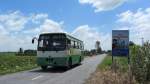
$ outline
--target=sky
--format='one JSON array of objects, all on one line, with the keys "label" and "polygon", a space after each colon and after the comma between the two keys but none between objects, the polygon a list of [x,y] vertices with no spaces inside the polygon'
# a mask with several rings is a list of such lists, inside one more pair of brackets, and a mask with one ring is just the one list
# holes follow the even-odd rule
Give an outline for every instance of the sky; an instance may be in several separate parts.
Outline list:
[{"label": "sky", "polygon": [[32,44],[31,41],[33,37],[38,37],[39,33],[50,32],[65,32],[75,37],[84,41],[85,49],[89,50],[90,49],[94,49],[95,47],[95,43],[98,39],[100,41],[102,49],[105,50],[110,50],[111,48],[111,44],[112,30],[123,30],[127,29],[130,30],[130,40],[140,45],[141,43],[141,38],[143,37],[145,41],[150,40],[150,5],[150,1],[148,0],[0,0],[0,52],[7,51],[18,51],[20,47],[21,48],[26,49],[36,49],[37,45],[36,44]]}]

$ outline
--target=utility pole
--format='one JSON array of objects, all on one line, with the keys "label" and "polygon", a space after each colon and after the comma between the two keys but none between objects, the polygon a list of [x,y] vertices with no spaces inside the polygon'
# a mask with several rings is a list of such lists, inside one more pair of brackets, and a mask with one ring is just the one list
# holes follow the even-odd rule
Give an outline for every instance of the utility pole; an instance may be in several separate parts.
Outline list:
[{"label": "utility pole", "polygon": [[144,45],[144,38],[143,37],[141,38],[142,46]]}]

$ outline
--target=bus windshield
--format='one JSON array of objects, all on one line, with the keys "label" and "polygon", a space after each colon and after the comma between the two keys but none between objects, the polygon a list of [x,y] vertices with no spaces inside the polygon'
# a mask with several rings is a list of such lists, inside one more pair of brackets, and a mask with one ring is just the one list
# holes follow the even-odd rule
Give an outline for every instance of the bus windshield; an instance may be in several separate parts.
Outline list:
[{"label": "bus windshield", "polygon": [[66,44],[65,35],[61,34],[48,34],[46,35],[40,35],[38,42],[38,50],[41,51],[60,51],[65,50],[66,46]]}]

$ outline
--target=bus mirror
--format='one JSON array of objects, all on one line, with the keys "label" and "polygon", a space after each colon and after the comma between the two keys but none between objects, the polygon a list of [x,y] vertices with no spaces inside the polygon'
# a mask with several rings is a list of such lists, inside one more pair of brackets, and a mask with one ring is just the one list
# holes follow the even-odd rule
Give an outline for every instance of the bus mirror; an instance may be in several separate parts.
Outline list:
[{"label": "bus mirror", "polygon": [[32,39],[32,44],[34,44],[34,39]]},{"label": "bus mirror", "polygon": [[38,40],[35,36],[32,40],[32,44],[34,44],[34,41],[35,39]]}]

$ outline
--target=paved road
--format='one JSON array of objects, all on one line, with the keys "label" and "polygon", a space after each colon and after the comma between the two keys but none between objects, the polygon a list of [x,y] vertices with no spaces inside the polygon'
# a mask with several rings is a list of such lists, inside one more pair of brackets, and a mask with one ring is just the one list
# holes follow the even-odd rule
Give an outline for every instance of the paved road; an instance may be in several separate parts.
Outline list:
[{"label": "paved road", "polygon": [[82,61],[82,65],[76,66],[75,66],[72,68],[68,70],[66,70],[58,68],[48,68],[48,70],[44,71],[43,71],[39,68],[27,71],[25,71],[17,73],[1,76],[0,77],[0,84],[83,84],[84,82],[90,75],[92,73],[96,70],[97,65],[101,62],[106,55],[104,54],[102,55],[95,56],[93,57],[89,57],[85,58],[83,62]]}]

